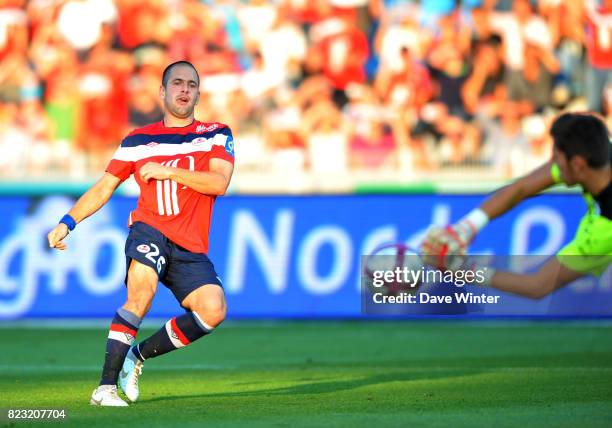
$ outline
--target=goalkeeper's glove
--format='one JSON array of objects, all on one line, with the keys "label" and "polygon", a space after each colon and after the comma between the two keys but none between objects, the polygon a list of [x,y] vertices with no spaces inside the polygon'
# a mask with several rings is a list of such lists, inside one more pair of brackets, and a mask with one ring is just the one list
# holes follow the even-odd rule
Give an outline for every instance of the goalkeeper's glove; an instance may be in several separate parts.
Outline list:
[{"label": "goalkeeper's glove", "polygon": [[475,209],[454,225],[449,225],[445,227],[432,227],[428,232],[421,246],[421,251],[424,256],[425,262],[440,269],[455,269],[459,268],[466,253],[469,244],[475,236],[489,221],[487,214],[480,209]]}]

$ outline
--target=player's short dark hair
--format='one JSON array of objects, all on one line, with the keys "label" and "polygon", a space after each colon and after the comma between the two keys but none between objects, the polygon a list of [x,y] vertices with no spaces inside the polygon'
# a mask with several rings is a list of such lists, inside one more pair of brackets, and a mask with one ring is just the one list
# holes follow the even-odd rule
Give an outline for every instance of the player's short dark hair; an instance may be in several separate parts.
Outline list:
[{"label": "player's short dark hair", "polygon": [[611,147],[608,128],[603,121],[595,115],[586,113],[564,113],[554,120],[551,128],[550,133],[553,138],[555,147],[566,155],[570,159],[575,156],[581,156],[586,160],[589,167],[594,168],[600,168],[610,163]]},{"label": "player's short dark hair", "polygon": [[162,76],[162,84],[164,88],[168,86],[167,85],[172,69],[177,66],[183,65],[191,67],[195,72],[197,77],[197,83],[199,84],[200,79],[199,74],[197,70],[193,64],[187,61],[181,60],[182,61],[177,61],[170,64],[164,69]]}]

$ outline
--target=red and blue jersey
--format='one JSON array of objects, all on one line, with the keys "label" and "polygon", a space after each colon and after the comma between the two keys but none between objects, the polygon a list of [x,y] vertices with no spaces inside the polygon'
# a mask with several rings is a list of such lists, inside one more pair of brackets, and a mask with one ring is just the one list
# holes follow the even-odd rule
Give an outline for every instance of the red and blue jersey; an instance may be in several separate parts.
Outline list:
[{"label": "red and blue jersey", "polygon": [[140,178],[139,169],[149,161],[172,167],[204,172],[209,171],[210,159],[219,158],[234,164],[234,143],[230,129],[226,125],[218,123],[204,123],[196,121],[185,127],[166,127],[161,121],[133,131],[124,139],[105,170],[124,181],[133,173],[140,190],[137,208],[130,214],[129,225],[139,221],[157,229],[178,245],[196,253],[207,253],[209,241],[208,237],[214,203],[217,196],[203,194],[172,180],[150,180],[146,183]]}]

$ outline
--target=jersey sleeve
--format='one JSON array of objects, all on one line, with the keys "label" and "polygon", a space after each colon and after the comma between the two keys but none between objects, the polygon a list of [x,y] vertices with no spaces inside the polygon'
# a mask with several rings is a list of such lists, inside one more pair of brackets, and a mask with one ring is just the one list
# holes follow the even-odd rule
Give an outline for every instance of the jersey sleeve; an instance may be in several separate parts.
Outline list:
[{"label": "jersey sleeve", "polygon": [[222,159],[234,164],[235,155],[234,152],[234,142],[233,137],[231,131],[229,127],[225,127],[220,129],[218,133],[215,137],[215,144],[212,146],[210,158],[217,158]]},{"label": "jersey sleeve", "polygon": [[134,172],[135,162],[129,160],[124,154],[125,148],[120,146],[115,152],[105,171],[119,178],[122,182],[126,180]]},{"label": "jersey sleeve", "polygon": [[612,220],[593,213],[587,213],[580,222],[576,234],[571,242],[561,249],[556,256],[559,262],[566,267],[576,272],[598,276],[602,275],[612,263]]}]

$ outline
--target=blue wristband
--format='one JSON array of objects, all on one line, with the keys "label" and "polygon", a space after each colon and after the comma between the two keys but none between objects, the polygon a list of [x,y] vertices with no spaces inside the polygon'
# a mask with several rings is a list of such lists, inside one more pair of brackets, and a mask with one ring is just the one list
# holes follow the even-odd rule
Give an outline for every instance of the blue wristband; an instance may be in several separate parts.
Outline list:
[{"label": "blue wristband", "polygon": [[68,214],[65,214],[59,222],[64,224],[68,227],[69,231],[72,231],[76,226],[76,222],[73,218],[73,217]]}]

